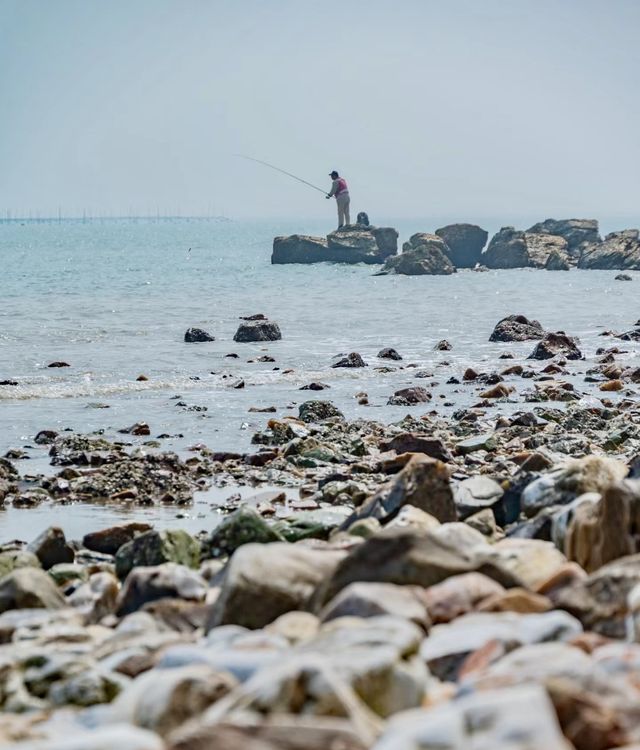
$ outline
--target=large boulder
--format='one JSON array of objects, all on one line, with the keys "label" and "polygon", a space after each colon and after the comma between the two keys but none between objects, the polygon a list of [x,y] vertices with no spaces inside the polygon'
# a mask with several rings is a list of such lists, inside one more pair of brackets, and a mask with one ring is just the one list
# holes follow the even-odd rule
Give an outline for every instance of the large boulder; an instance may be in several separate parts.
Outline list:
[{"label": "large boulder", "polygon": [[282,337],[280,329],[277,323],[262,319],[260,320],[249,320],[240,324],[234,336],[234,341],[243,343],[252,342],[259,342],[280,340]]},{"label": "large boulder", "polygon": [[448,248],[445,242],[436,235],[423,233],[413,234],[408,242],[403,245],[403,252],[398,255],[388,257],[380,274],[423,275],[448,275],[454,273],[456,269],[447,255]]},{"label": "large boulder", "polygon": [[405,505],[414,506],[431,515],[441,522],[448,522],[457,520],[456,508],[446,465],[439,460],[420,454],[415,454],[407,464],[394,478],[384,485],[359,507],[345,523],[346,528],[353,523],[364,518],[374,518],[383,524],[393,519]]},{"label": "large boulder", "polygon": [[605,238],[604,242],[590,244],[584,247],[578,263],[578,268],[589,269],[630,270],[640,270],[640,232],[636,228],[622,231],[610,233]]},{"label": "large boulder", "polygon": [[363,225],[355,225],[336,230],[328,235],[326,239],[301,235],[294,235],[274,238],[271,264],[331,262],[381,264],[387,256],[397,253],[398,231],[390,227],[374,227]]},{"label": "large boulder", "polygon": [[488,232],[477,225],[463,223],[449,225],[435,230],[435,234],[443,239],[447,247],[445,253],[455,267],[462,268],[473,268],[481,259],[481,254],[488,238]]},{"label": "large boulder", "polygon": [[567,248],[567,241],[562,237],[546,234],[530,233],[516,230],[512,227],[503,227],[491,240],[481,259],[482,264],[490,268],[501,269],[507,269],[525,267],[544,268],[551,254],[554,253],[568,261],[570,257]]},{"label": "large boulder", "polygon": [[601,239],[599,233],[598,221],[591,219],[569,219],[563,220],[547,219],[528,228],[527,233],[557,235],[566,240],[568,253],[574,258],[579,258],[582,246],[586,243],[599,243]]},{"label": "large boulder", "polygon": [[534,340],[541,339],[544,335],[544,330],[541,324],[536,320],[530,320],[522,315],[510,315],[500,320],[496,325],[489,339],[492,342],[505,342]]},{"label": "large boulder", "polygon": [[246,544],[236,550],[224,570],[224,577],[220,594],[215,603],[207,624],[207,630],[222,625],[233,624],[251,628],[262,628],[284,613],[294,610],[306,609],[317,586],[323,579],[331,575],[346,553],[341,550],[327,549],[316,549],[300,544],[278,543],[268,544]]}]

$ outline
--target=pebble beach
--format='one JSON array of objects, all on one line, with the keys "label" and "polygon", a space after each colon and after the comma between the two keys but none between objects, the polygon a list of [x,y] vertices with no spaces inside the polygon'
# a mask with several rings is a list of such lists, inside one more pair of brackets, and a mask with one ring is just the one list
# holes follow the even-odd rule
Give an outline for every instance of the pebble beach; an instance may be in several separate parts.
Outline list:
[{"label": "pebble beach", "polygon": [[[405,253],[416,255],[419,272],[399,272],[397,260],[382,266],[323,263],[310,266],[269,264],[272,237],[323,232],[321,227],[206,221],[0,225],[0,245],[12,254],[6,295],[0,302],[0,417],[0,743],[29,750],[277,750],[464,750],[599,750],[640,748],[638,677],[640,657],[640,409],[636,267],[581,267],[581,258],[601,257],[620,237],[577,249],[545,225],[545,260],[538,240],[488,225],[494,267],[433,272],[440,221],[395,222]],[[530,254],[531,266],[505,268],[501,247],[517,242]],[[548,254],[563,255],[569,271],[545,270]],[[601,235],[625,228],[601,221]]]}]

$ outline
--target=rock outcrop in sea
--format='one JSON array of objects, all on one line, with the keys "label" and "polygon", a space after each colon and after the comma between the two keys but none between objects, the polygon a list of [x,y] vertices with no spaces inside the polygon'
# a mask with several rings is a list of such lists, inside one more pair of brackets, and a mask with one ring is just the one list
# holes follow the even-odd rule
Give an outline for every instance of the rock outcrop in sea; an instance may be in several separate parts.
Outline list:
[{"label": "rock outcrop in sea", "polygon": [[274,264],[330,262],[380,264],[389,256],[397,252],[398,231],[387,227],[380,228],[366,225],[354,225],[339,229],[322,238],[299,235],[274,238],[271,262]]},{"label": "rock outcrop in sea", "polygon": [[423,232],[415,234],[403,245],[402,253],[397,254],[398,232],[392,228],[376,228],[363,223],[335,230],[325,238],[297,235],[274,238],[272,264],[327,262],[385,264],[379,274],[424,275],[447,275],[459,268],[497,269],[534,268],[556,271],[572,269],[640,270],[640,231],[633,228],[611,233],[602,240],[597,221],[592,219],[547,219],[524,230],[508,227],[500,229],[485,248],[488,233],[479,226],[465,223],[452,224],[436,229],[434,234]]}]

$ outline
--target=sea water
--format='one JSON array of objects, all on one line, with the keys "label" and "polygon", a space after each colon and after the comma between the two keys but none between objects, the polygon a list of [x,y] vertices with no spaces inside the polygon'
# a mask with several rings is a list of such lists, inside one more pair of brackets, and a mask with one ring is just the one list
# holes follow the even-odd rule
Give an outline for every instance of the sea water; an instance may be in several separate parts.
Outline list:
[{"label": "sea water", "polygon": [[[19,383],[0,387],[0,452],[31,445],[38,430],[102,431],[110,437],[139,420],[149,423],[152,435],[169,434],[162,447],[182,452],[196,442],[218,450],[248,451],[251,435],[275,415],[249,412],[250,407],[276,407],[278,415],[297,414],[297,406],[308,398],[330,399],[348,416],[390,421],[434,409],[443,414],[470,403],[476,393],[445,384],[451,375],[460,377],[466,367],[494,370],[505,349],[524,359],[533,345],[489,343],[488,338],[497,320],[514,312],[539,320],[545,328],[576,335],[587,358],[609,340],[599,336],[605,329],[629,330],[640,315],[636,274],[632,283],[619,282],[612,271],[549,272],[529,269],[484,272],[462,271],[450,276],[375,276],[376,267],[361,265],[270,265],[272,237],[291,233],[326,234],[332,226],[303,221],[157,220],[122,220],[0,223],[0,251],[3,262],[0,301],[0,379]],[[262,313],[279,324],[283,340],[259,344],[234,343],[233,337],[242,316]],[[434,395],[433,402],[410,409],[386,405],[395,389],[425,384]],[[441,220],[379,221],[398,228],[401,242],[417,231],[433,231]],[[411,367],[383,374],[375,368],[389,363],[375,358],[382,347],[395,347]],[[15,462],[22,473],[45,470],[46,448],[33,447],[27,460]],[[332,369],[336,355],[358,351],[370,366],[360,369]],[[201,327],[216,337],[212,343],[186,344],[183,339],[187,327]],[[0,514],[0,542],[15,531],[19,511]],[[298,390],[313,380],[331,387],[320,393]],[[434,351],[434,345],[445,337],[452,345],[452,351]],[[367,392],[370,405],[358,405],[357,393]],[[416,372],[432,371],[434,377],[417,380]],[[52,361],[68,362],[68,368],[48,368]],[[276,362],[250,362],[268,353]],[[484,225],[492,233],[500,224],[492,220]],[[624,228],[607,221],[604,231]],[[632,359],[636,344],[625,344]],[[207,409],[191,411],[179,403]],[[241,379],[246,387],[232,388]]]}]

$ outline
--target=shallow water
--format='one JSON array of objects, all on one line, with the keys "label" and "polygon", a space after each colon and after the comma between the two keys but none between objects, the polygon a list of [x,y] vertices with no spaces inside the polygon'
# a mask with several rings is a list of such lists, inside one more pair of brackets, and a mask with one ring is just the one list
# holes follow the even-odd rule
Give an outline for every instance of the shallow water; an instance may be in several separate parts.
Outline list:
[{"label": "shallow water", "polygon": [[[449,277],[373,277],[374,267],[325,264],[309,266],[271,266],[271,237],[294,232],[323,233],[328,229],[302,222],[127,221],[0,224],[0,249],[4,261],[0,313],[0,380],[15,379],[19,386],[0,386],[0,452],[30,444],[40,429],[105,430],[108,435],[139,420],[149,422],[153,436],[163,433],[184,436],[163,440],[163,446],[181,451],[199,441],[215,449],[248,450],[252,433],[273,415],[249,413],[249,407],[276,406],[278,414],[297,413],[297,405],[308,398],[329,398],[351,418],[358,416],[389,421],[402,418],[410,409],[386,406],[387,397],[400,387],[436,383],[432,405],[413,408],[419,414],[433,407],[443,414],[476,399],[473,390],[444,385],[447,379],[473,365],[490,369],[505,349],[526,358],[533,344],[492,344],[487,341],[494,324],[506,314],[521,313],[540,320],[544,327],[578,336],[587,358],[612,340],[598,336],[604,329],[627,330],[640,317],[636,288],[640,274],[630,283],[614,281],[615,272],[595,271],[547,272],[528,269],[479,273],[464,271]],[[233,343],[239,316],[261,312],[280,324],[284,340],[261,345]],[[415,380],[416,369],[406,368],[383,374],[375,371],[377,352],[384,346],[394,346],[408,362],[434,372],[433,379]],[[359,370],[330,369],[335,354],[359,351],[370,366]],[[204,328],[217,337],[211,344],[184,344],[183,333],[190,325]],[[400,229],[402,241],[415,231],[433,229],[440,221],[391,222]],[[9,517],[38,518],[36,511],[12,511],[0,515],[0,541],[9,537]],[[314,379],[331,385],[321,394],[297,390]],[[434,352],[434,344],[445,337],[454,345],[451,352]],[[206,406],[207,412],[188,411],[177,405],[176,395],[189,405]],[[265,352],[276,358],[276,363],[249,363]],[[365,390],[372,405],[359,407],[355,395]],[[637,357],[637,344],[624,342],[630,361]],[[49,369],[48,362],[66,360],[70,368]],[[242,377],[246,388],[235,390],[228,384]],[[35,460],[47,455],[44,448],[29,451]],[[81,512],[72,506],[64,510],[66,519]],[[30,471],[28,460],[16,462],[22,472]],[[532,388],[529,381],[517,382],[518,391]],[[584,372],[586,363],[572,363],[572,370]],[[224,358],[230,351],[239,354],[239,359]],[[95,508],[96,518],[109,513]],[[135,382],[141,373],[150,380]],[[20,523],[11,521],[12,534]]]}]

